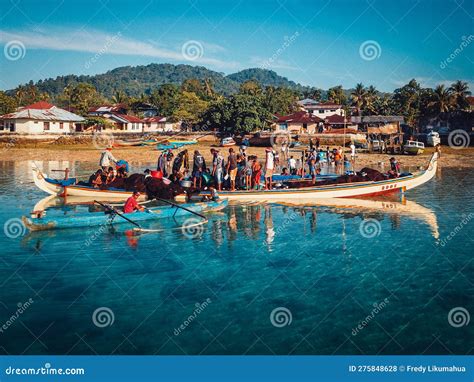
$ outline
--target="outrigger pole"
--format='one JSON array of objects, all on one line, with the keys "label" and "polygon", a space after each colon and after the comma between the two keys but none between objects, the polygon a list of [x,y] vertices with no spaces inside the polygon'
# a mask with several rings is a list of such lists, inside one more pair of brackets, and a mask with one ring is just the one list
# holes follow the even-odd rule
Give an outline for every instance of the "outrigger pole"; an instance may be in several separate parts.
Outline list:
[{"label": "outrigger pole", "polygon": [[100,205],[110,212],[112,212],[118,216],[129,222],[137,227],[141,229],[141,227],[139,224],[132,220],[126,217],[115,208],[109,205],[103,203],[96,200],[94,200],[94,203],[96,203]]}]

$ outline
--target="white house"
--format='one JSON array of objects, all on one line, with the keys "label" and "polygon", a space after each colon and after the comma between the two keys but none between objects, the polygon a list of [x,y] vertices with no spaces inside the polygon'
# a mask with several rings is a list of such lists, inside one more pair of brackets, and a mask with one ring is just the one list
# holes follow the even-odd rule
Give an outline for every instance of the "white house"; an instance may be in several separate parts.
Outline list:
[{"label": "white house", "polygon": [[137,117],[129,115],[116,113],[111,113],[109,114],[102,114],[101,117],[108,119],[114,123],[116,132],[117,131],[135,133],[140,133],[144,131],[144,121]]},{"label": "white house", "polygon": [[175,123],[167,122],[167,117],[162,117],[157,116],[153,117],[149,117],[144,119],[144,132],[161,132],[180,131],[180,123]]},{"label": "white house", "polygon": [[310,98],[298,101],[298,104],[301,109],[306,111],[322,119],[333,115],[337,115],[344,116],[345,112],[341,105],[335,103],[329,102],[318,102]]},{"label": "white house", "polygon": [[80,128],[85,119],[80,116],[55,106],[45,101],[42,101],[20,108],[15,112],[0,116],[0,132],[12,132],[22,134],[61,134],[73,132]]}]

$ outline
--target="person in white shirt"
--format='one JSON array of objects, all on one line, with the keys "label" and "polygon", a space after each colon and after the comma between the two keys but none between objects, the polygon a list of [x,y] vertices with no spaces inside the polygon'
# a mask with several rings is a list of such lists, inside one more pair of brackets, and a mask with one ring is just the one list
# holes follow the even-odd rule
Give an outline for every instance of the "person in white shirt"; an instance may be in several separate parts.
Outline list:
[{"label": "person in white shirt", "polygon": [[272,189],[272,179],[274,167],[274,164],[275,160],[273,151],[271,148],[267,148],[266,151],[265,172],[265,189],[269,190]]},{"label": "person in white shirt", "polygon": [[292,175],[296,175],[296,161],[293,156],[291,156],[288,161],[288,164],[291,176]]},{"label": "person in white shirt", "polygon": [[350,146],[351,152],[351,160],[354,161],[355,161],[356,152],[356,148],[354,142],[352,142]]},{"label": "person in white shirt", "polygon": [[116,165],[117,161],[115,157],[113,155],[111,151],[111,149],[113,148],[109,147],[107,149],[102,152],[99,165],[101,166],[103,170],[105,170],[109,167],[111,162],[115,163]]}]

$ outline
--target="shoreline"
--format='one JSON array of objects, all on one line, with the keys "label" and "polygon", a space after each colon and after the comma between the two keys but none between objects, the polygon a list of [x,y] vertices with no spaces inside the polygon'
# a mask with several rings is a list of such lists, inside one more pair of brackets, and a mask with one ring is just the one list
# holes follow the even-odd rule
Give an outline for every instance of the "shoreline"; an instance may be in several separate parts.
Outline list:
[{"label": "shoreline", "polygon": [[[69,145],[42,145],[42,147],[29,148],[7,147],[0,148],[0,161],[25,161],[29,160],[48,161],[56,161],[60,160],[90,162],[99,161],[101,150],[89,145],[77,145],[73,148]],[[466,168],[474,167],[474,148],[453,149],[447,146],[441,146],[440,166]],[[160,152],[153,147],[140,146],[136,147],[129,147],[113,148],[113,154],[118,159],[124,159],[130,162],[156,162]],[[356,169],[367,167],[378,167],[382,161],[387,166],[392,154],[365,153],[357,153],[356,160]],[[415,156],[403,155],[394,155],[403,166],[425,166],[435,148],[427,148],[423,154]],[[195,145],[186,146],[190,153],[191,158],[194,150],[199,150],[209,165],[211,159],[210,150],[215,146],[207,142],[201,142]],[[264,161],[264,147],[249,147],[247,151],[248,155],[257,155],[260,161]],[[226,158],[229,147],[219,148],[222,155]],[[297,158],[301,156],[300,152],[289,152]],[[234,146],[234,150],[238,153],[238,146]],[[176,153],[184,149],[172,150]],[[348,148],[345,154],[349,156]]]}]

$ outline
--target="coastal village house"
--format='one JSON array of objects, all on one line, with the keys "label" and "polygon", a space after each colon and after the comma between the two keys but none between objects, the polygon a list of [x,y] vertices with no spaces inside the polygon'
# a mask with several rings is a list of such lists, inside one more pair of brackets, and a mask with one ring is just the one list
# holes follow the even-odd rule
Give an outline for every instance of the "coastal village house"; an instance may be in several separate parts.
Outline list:
[{"label": "coastal village house", "polygon": [[42,101],[23,107],[12,113],[0,116],[0,132],[8,132],[33,135],[38,134],[64,134],[71,133],[82,128],[82,124],[85,120],[83,117],[55,106],[45,101]]},{"label": "coastal village house", "polygon": [[166,117],[154,116],[156,117],[149,117],[144,119],[144,132],[165,132],[180,131],[180,123],[174,123],[168,122]]},{"label": "coastal village house", "polygon": [[302,134],[304,133],[313,134],[318,132],[318,128],[324,124],[324,120],[308,112],[304,111],[299,111],[292,114],[284,116],[279,116],[275,124],[276,130],[287,131],[292,134]]},{"label": "coastal village house", "polygon": [[309,98],[298,101],[298,105],[301,109],[318,117],[324,119],[329,116],[335,115],[344,116],[345,114],[344,110],[341,105],[336,104],[331,102],[319,102]]}]

